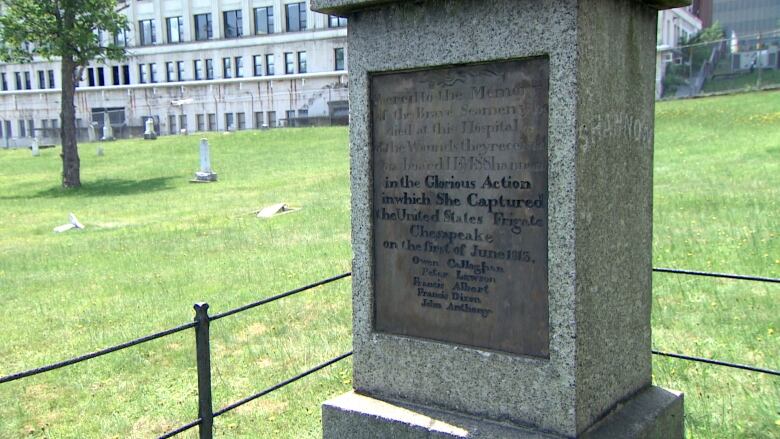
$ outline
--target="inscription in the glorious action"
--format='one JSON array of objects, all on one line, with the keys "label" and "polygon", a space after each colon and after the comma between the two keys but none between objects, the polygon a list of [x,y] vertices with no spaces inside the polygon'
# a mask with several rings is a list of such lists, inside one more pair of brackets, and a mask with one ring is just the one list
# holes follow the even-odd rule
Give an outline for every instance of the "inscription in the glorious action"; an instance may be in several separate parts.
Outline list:
[{"label": "inscription in the glorious action", "polygon": [[549,61],[547,57],[370,76],[372,130],[375,323],[377,331],[426,338],[527,355],[549,358],[547,231],[548,227],[547,148]]}]

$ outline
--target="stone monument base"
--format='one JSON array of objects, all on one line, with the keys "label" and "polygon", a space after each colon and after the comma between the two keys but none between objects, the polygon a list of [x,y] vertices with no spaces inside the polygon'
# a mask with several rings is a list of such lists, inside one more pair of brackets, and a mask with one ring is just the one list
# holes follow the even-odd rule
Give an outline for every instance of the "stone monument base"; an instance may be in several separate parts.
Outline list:
[{"label": "stone monument base", "polygon": [[217,174],[212,172],[195,172],[195,178],[190,182],[199,183],[204,183],[213,182],[217,181]]},{"label": "stone monument base", "polygon": [[[323,403],[322,413],[323,439],[347,439],[382,438],[405,439],[460,438],[554,439],[566,437],[552,433],[469,417],[454,413],[411,404],[384,401],[350,392]],[[656,439],[680,439],[684,438],[683,394],[652,386],[622,404],[578,437],[590,439]]]}]

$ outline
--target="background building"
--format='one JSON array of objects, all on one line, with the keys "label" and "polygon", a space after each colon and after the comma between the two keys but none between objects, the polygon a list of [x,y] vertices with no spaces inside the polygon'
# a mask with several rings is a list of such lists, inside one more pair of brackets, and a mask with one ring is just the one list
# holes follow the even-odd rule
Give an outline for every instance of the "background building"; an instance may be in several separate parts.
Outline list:
[{"label": "background building", "polygon": [[703,28],[702,20],[694,14],[695,6],[691,6],[659,11],[658,15],[657,30],[656,79],[656,97],[660,98],[663,93],[663,82],[669,63],[680,63],[682,58],[678,49],[683,43],[698,34]]},{"label": "background building", "polygon": [[[117,4],[129,18],[130,30],[120,35],[99,35],[106,42],[112,40],[127,47],[129,56],[122,62],[92,63],[84,70],[76,92],[77,128],[82,139],[100,135],[107,114],[117,137],[142,134],[145,120],[153,117],[158,133],[173,134],[182,131],[218,131],[307,124],[336,119],[345,122],[348,114],[346,58],[346,19],[312,12],[307,1],[269,0],[180,0],[120,0]],[[45,143],[59,143],[60,65],[57,61],[36,60],[25,64],[0,64],[0,134],[3,146],[26,146],[35,135]]]},{"label": "background building", "polygon": [[711,22],[719,22],[729,36],[733,31],[740,37],[752,37],[760,33],[766,34],[777,32],[780,27],[780,1],[776,0],[707,0],[712,3],[711,14],[712,12]]}]

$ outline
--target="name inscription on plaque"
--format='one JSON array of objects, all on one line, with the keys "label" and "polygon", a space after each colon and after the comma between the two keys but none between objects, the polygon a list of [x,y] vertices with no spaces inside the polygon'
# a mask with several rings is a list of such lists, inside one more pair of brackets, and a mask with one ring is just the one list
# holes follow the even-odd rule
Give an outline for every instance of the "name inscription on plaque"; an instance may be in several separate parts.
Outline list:
[{"label": "name inscription on plaque", "polygon": [[549,358],[547,254],[548,206],[547,170],[549,62],[547,56],[527,59],[405,72],[373,74],[370,78],[373,186],[372,191],[375,321],[376,331],[430,339],[519,354]]}]

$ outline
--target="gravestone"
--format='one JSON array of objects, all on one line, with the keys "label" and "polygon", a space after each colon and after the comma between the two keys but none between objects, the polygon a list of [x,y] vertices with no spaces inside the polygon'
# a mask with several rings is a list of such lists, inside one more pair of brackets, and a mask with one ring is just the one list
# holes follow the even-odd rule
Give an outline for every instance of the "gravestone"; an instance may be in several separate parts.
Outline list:
[{"label": "gravestone", "polygon": [[158,137],[154,129],[154,121],[151,117],[146,119],[145,124],[144,139],[149,140],[154,140]]},{"label": "gravestone", "polygon": [[528,437],[683,438],[683,396],[651,385],[651,304],[652,180],[655,38],[657,9],[684,5],[684,0],[451,0],[312,0],[313,10],[348,17],[353,268],[353,391],[323,404],[323,433],[326,438]]},{"label": "gravestone", "polygon": [[31,155],[35,157],[40,156],[39,141],[37,137],[34,137],[32,141],[31,148]]},{"label": "gravestone", "polygon": [[108,112],[105,111],[103,121],[103,135],[101,140],[106,141],[111,141],[115,140],[113,132],[113,127],[112,127]]},{"label": "gravestone", "polygon": [[195,179],[191,182],[212,182],[217,181],[218,175],[212,171],[210,157],[210,150],[208,141],[205,137],[200,140],[199,152],[200,150],[200,170],[195,173]]},{"label": "gravestone", "polygon": [[88,139],[89,142],[94,142],[97,138],[95,129],[96,123],[92,122],[87,125],[87,129]]}]

